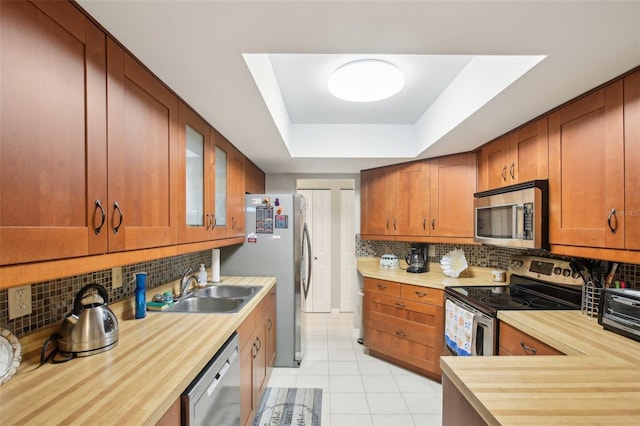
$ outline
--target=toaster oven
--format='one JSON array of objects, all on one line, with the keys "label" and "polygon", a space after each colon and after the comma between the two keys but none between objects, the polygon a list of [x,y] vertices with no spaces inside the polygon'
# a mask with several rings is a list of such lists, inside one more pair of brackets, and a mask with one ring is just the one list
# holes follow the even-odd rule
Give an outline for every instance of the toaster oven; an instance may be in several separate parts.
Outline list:
[{"label": "toaster oven", "polygon": [[640,290],[627,288],[625,289],[604,289],[600,299],[598,315],[598,323],[602,325],[605,330],[609,330],[635,340],[640,341]]}]

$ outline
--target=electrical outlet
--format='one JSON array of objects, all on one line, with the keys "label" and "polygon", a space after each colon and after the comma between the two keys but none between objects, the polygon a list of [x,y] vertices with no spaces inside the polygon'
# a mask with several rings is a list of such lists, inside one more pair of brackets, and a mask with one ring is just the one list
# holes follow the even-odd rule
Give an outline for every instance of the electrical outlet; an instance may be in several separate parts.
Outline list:
[{"label": "electrical outlet", "polygon": [[9,316],[9,320],[22,316],[32,314],[31,286],[29,284],[24,286],[8,288]]},{"label": "electrical outlet", "polygon": [[122,267],[116,267],[112,268],[112,289],[114,289],[121,288],[123,284],[122,275]]},{"label": "electrical outlet", "polygon": [[435,257],[436,253],[435,250],[435,246],[433,245],[429,245],[428,250],[428,254],[426,254],[430,257]]}]

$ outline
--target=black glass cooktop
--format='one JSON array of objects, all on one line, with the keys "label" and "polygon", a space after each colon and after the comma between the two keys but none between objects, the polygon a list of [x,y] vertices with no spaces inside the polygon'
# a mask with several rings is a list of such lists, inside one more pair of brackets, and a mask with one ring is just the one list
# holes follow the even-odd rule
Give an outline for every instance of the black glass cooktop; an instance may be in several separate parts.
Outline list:
[{"label": "black glass cooktop", "polygon": [[512,276],[510,285],[505,287],[446,287],[445,292],[453,295],[467,303],[484,312],[495,316],[497,310],[580,310],[582,294],[581,288],[568,287],[553,285]]}]

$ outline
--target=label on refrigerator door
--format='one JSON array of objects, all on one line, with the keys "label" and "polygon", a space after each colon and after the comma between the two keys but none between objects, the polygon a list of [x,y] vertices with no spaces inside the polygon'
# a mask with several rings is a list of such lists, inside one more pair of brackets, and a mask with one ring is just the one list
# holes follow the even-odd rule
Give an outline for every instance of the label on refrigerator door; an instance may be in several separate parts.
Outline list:
[{"label": "label on refrigerator door", "polygon": [[273,207],[256,207],[256,221],[255,228],[257,234],[273,234]]},{"label": "label on refrigerator door", "polygon": [[257,235],[254,233],[249,233],[247,237],[247,242],[250,243],[257,243]]},{"label": "label on refrigerator door", "polygon": [[288,228],[288,215],[281,215],[279,214],[275,216],[275,228],[278,229],[284,229]]}]

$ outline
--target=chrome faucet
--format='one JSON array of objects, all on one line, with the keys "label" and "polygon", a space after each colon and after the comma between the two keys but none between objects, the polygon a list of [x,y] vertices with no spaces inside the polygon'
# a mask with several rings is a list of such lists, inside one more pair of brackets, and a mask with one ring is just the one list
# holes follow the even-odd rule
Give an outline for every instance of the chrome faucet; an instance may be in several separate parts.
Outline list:
[{"label": "chrome faucet", "polygon": [[188,289],[190,285],[192,280],[196,280],[195,281],[197,285],[197,279],[195,275],[189,275],[193,272],[192,268],[188,268],[184,273],[181,279],[181,283],[180,286],[181,292],[179,298],[180,299],[184,299],[187,295],[187,289]]}]

